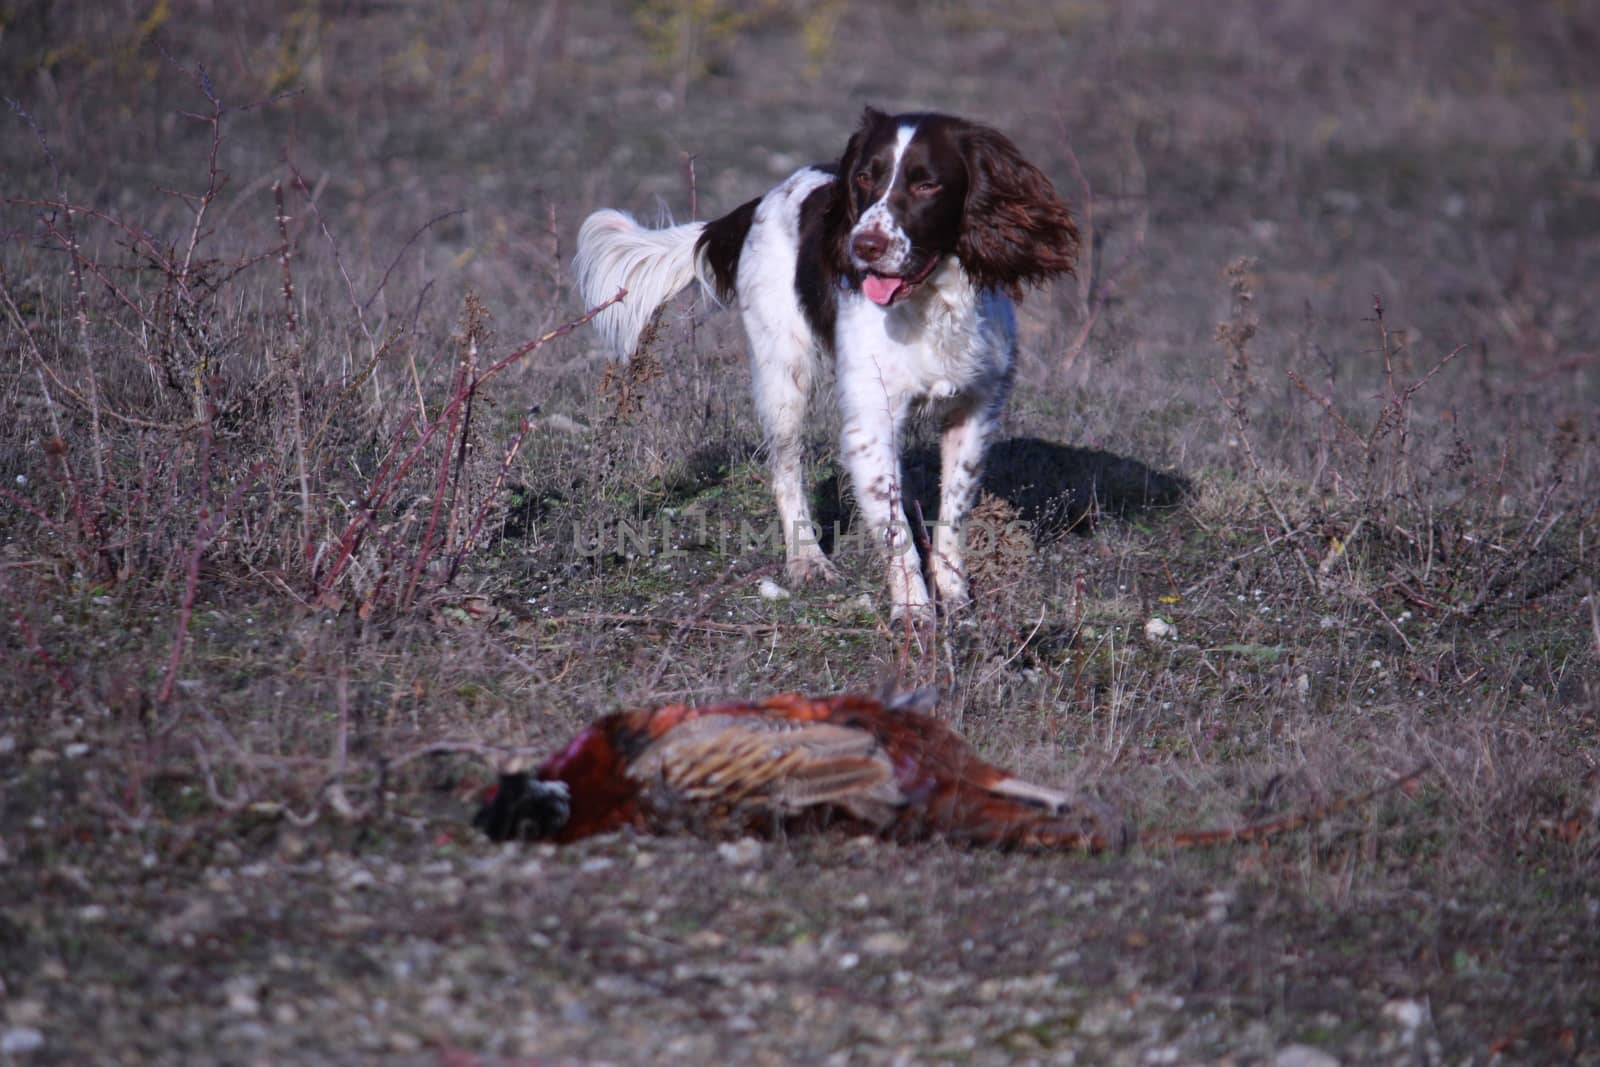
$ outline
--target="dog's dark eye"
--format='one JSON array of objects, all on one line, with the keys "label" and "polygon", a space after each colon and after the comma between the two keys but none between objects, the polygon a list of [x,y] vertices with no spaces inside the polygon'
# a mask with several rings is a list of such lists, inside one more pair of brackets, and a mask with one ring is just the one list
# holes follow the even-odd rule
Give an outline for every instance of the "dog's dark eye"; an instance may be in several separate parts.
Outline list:
[{"label": "dog's dark eye", "polygon": [[912,190],[915,195],[922,197],[930,197],[939,193],[942,187],[937,181],[927,180],[923,180],[912,183]]},{"label": "dog's dark eye", "polygon": [[873,184],[873,180],[869,172],[865,171],[860,171],[855,174],[853,179],[857,187],[865,191],[871,191]]}]

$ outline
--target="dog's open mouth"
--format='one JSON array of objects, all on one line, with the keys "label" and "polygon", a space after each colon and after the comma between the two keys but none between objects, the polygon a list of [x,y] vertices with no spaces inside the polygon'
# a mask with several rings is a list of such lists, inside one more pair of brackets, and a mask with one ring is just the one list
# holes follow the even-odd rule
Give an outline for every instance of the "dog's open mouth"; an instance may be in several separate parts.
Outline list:
[{"label": "dog's open mouth", "polygon": [[881,306],[887,307],[907,295],[928,278],[939,261],[936,256],[912,276],[900,276],[881,274],[869,271],[865,275],[862,282],[862,292],[868,299]]}]

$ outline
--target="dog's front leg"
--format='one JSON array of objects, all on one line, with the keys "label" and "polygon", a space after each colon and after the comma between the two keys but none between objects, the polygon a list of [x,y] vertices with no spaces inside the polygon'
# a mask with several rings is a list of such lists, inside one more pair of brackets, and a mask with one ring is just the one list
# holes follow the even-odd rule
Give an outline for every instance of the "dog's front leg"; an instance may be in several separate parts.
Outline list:
[{"label": "dog's front leg", "polygon": [[858,510],[886,563],[892,618],[898,620],[909,616],[918,624],[933,620],[933,610],[914,540],[904,517],[903,481],[899,459],[899,441],[908,406],[878,392],[878,403],[854,404],[848,390],[843,406],[842,455],[850,475]]},{"label": "dog's front leg", "polygon": [[932,538],[933,557],[930,563],[934,587],[943,610],[952,610],[963,606],[970,600],[964,560],[965,525],[979,489],[984,454],[994,427],[994,418],[987,405],[978,404],[956,409],[946,417],[941,442],[941,492],[938,519]]}]

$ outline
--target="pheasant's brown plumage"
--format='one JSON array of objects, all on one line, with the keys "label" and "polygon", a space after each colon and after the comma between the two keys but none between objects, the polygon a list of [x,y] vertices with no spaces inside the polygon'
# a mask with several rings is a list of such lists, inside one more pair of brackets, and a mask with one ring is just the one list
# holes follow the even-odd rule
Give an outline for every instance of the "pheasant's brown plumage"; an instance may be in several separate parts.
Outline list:
[{"label": "pheasant's brown plumage", "polygon": [[978,845],[1032,849],[1075,849],[1093,852],[1126,847],[1130,834],[1122,819],[1099,803],[1022,781],[979,758],[967,742],[937,720],[911,709],[856,695],[812,699],[788,693],[763,700],[698,707],[680,705],[609,715],[593,723],[531,776],[506,774],[475,820],[493,839],[542,838],[563,843],[629,826],[645,833],[685,828],[720,835],[781,829],[796,831],[838,825],[903,841],[937,837]]},{"label": "pheasant's brown plumage", "polygon": [[[682,830],[719,835],[841,826],[898,840],[937,838],[990,847],[1097,852],[1127,848],[1134,838],[1130,827],[1113,811],[1097,801],[1026,782],[982,760],[962,737],[906,702],[887,704],[861,695],[808,698],[791,692],[764,700],[696,707],[678,704],[603,717],[584,730],[533,774],[505,774],[474,820],[492,839],[543,839],[563,843],[627,827],[654,834]],[[1417,781],[1425,766],[1361,795],[1339,798],[1307,811],[1232,827],[1159,830],[1145,836],[1146,844],[1184,847],[1256,840],[1293,830]]]}]

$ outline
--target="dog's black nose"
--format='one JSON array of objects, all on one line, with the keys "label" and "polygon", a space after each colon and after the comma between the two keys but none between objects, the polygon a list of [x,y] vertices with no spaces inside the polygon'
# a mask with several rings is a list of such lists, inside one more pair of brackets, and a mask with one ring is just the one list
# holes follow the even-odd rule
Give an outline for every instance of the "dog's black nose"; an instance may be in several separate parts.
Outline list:
[{"label": "dog's black nose", "polygon": [[861,261],[868,264],[873,263],[883,255],[889,245],[887,236],[877,231],[867,230],[853,236],[851,240],[851,251]]}]

